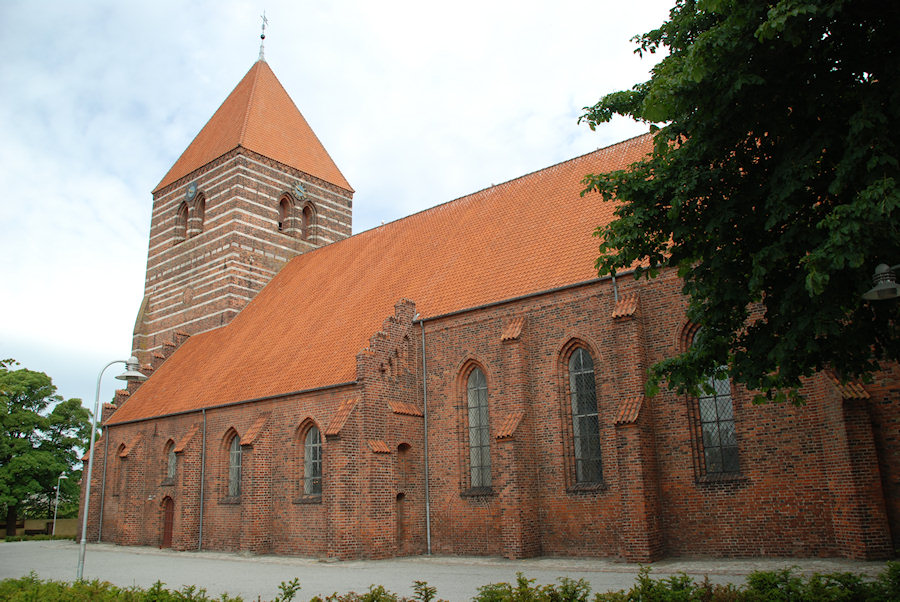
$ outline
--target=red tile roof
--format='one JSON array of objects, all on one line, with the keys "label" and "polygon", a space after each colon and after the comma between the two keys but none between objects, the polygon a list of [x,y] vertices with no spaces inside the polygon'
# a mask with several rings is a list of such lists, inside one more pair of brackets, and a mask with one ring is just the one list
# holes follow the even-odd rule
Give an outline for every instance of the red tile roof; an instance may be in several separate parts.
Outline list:
[{"label": "red tile roof", "polygon": [[111,417],[110,424],[356,381],[356,354],[367,347],[370,338],[394,312],[394,304],[403,297],[413,301],[422,318],[428,318],[596,278],[597,240],[591,235],[595,227],[610,220],[615,206],[592,194],[580,197],[584,175],[623,168],[643,157],[651,149],[651,136],[643,135],[438,206],[293,258],[276,276],[227,326],[190,337]]},{"label": "red tile roof", "polygon": [[258,61],[251,68],[156,187],[154,193],[239,146],[321,179],[349,191],[353,190],[265,61]]}]

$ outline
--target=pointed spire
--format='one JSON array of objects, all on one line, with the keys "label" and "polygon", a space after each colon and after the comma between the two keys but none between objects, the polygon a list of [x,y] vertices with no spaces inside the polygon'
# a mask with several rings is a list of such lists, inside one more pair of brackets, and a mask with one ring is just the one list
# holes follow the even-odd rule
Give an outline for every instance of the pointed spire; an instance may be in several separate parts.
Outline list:
[{"label": "pointed spire", "polygon": [[244,148],[321,179],[348,191],[352,189],[300,112],[265,61],[258,61],[251,68],[156,187],[154,193],[238,147]]},{"label": "pointed spire", "polygon": [[262,24],[262,29],[260,37],[261,40],[258,61],[265,61],[264,52],[265,30],[268,23],[268,20],[265,15],[265,10],[261,16]]}]

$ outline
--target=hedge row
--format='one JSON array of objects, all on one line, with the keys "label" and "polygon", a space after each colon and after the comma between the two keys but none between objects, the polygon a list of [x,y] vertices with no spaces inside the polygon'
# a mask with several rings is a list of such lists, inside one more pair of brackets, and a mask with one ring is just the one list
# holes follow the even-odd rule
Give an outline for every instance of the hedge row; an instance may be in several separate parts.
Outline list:
[{"label": "hedge row", "polygon": [[[874,579],[867,579],[852,573],[815,574],[806,578],[790,570],[753,572],[742,586],[711,584],[707,577],[699,583],[684,573],[655,580],[647,567],[641,569],[631,589],[594,594],[589,583],[582,579],[559,578],[556,584],[541,585],[519,573],[516,582],[488,584],[480,588],[472,602],[622,602],[626,601],[659,602],[865,601],[900,601],[900,562],[889,562],[885,570]],[[209,597],[204,589],[189,585],[177,591],[170,591],[159,581],[147,589],[135,587],[121,588],[99,580],[69,583],[42,579],[33,573],[25,577],[0,581],[0,600],[53,602],[61,601],[138,602],[243,602],[242,598],[224,594],[215,598]],[[354,592],[311,598],[309,602],[446,602],[438,599],[436,589],[421,581],[416,581],[412,598],[400,596],[380,586],[371,586],[368,591],[360,594]],[[272,602],[287,602],[295,599],[301,590],[299,580],[279,584],[280,593]]]}]

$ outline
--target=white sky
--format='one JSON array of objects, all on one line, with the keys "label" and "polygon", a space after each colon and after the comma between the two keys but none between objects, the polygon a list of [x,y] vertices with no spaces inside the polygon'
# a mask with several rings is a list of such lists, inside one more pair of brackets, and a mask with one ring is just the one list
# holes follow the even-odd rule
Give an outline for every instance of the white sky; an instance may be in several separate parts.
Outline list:
[{"label": "white sky", "polygon": [[[593,132],[575,123],[583,108],[604,95],[646,80],[656,57],[639,58],[630,39],[663,23],[673,0],[456,1],[451,3],[335,0],[325,2],[216,0],[132,2],[1,0],[0,11],[0,358],[10,357],[50,375],[64,397],[79,397],[92,407],[97,375],[106,362],[129,356],[133,323],[142,298],[153,188],[258,57],[260,16],[264,8],[269,19],[265,58],[356,192],[353,205],[355,233],[644,132],[646,127],[622,119]],[[104,376],[101,400],[111,399],[122,366],[113,366]]]}]

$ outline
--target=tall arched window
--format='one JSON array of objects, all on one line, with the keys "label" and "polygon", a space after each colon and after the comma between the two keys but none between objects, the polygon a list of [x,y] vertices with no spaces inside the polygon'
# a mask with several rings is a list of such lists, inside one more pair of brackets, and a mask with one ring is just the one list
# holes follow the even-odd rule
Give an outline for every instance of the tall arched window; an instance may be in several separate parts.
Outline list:
[{"label": "tall arched window", "polygon": [[320,431],[316,426],[311,426],[304,437],[303,490],[304,495],[321,495],[322,491],[322,447]]},{"label": "tall arched window", "polygon": [[[702,469],[709,475],[739,472],[738,444],[736,435],[730,379],[724,371],[724,366],[707,378],[696,401],[697,413],[697,420],[699,424],[702,454]],[[691,345],[700,333],[698,328],[691,339]]]},{"label": "tall arched window", "polygon": [[577,347],[569,359],[569,384],[572,412],[575,471],[576,483],[599,483],[602,479],[602,469],[600,443],[598,409],[594,365],[590,354],[582,347]]},{"label": "tall arched window", "polygon": [[475,367],[470,374],[467,381],[468,422],[470,473],[470,483],[472,488],[486,488],[491,486],[490,434],[489,429],[488,390],[485,376],[481,369]]},{"label": "tall arched window", "polygon": [[242,454],[241,449],[240,438],[236,433],[232,438],[229,447],[228,462],[228,497],[238,497],[241,493],[241,458]]},{"label": "tall arched window", "polygon": [[175,450],[175,445],[173,441],[169,440],[165,448],[165,480],[172,480],[175,478],[177,458]]}]

